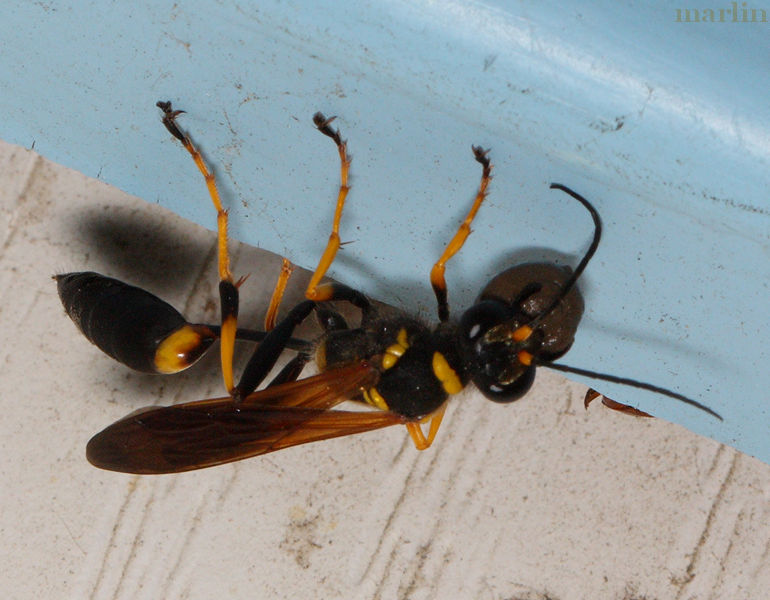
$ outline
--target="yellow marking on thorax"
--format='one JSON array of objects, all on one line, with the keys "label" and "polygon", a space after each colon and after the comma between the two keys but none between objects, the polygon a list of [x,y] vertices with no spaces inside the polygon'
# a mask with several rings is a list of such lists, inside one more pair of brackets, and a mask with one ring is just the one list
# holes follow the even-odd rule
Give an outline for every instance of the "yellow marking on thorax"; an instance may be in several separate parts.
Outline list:
[{"label": "yellow marking on thorax", "polygon": [[409,346],[406,328],[402,328],[397,335],[397,341],[386,349],[382,359],[382,365],[385,370],[392,368],[403,354]]},{"label": "yellow marking on thorax", "polygon": [[457,374],[449,364],[444,356],[439,352],[435,352],[433,356],[432,365],[433,371],[438,380],[442,383],[444,389],[450,395],[458,393],[464,388]]},{"label": "yellow marking on thorax", "polygon": [[377,389],[373,387],[366,390],[364,390],[363,393],[364,400],[370,405],[381,410],[386,411],[390,410],[387,403],[380,393],[376,390]]},{"label": "yellow marking on thorax", "polygon": [[192,327],[188,325],[184,325],[164,339],[159,345],[155,353],[154,362],[155,368],[158,373],[167,374],[175,373],[185,369],[191,365],[189,354],[191,350],[195,350],[199,348],[201,343],[201,334]]}]

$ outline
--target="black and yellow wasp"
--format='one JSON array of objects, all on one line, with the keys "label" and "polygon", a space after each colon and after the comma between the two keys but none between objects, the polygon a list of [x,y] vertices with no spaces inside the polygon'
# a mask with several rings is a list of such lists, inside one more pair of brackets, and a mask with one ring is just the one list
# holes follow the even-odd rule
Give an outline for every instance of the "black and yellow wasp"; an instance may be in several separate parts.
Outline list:
[{"label": "black and yellow wasp", "polygon": [[[91,271],[56,275],[59,294],[67,312],[88,339],[113,358],[141,372],[174,373],[189,367],[219,338],[222,371],[228,396],[165,407],[152,407],[121,419],[93,437],[87,445],[87,459],[96,466],[115,471],[146,474],[169,473],[203,468],[267,453],[291,446],[400,424],[405,425],[417,449],[427,449],[435,438],[449,397],[461,391],[471,381],[489,400],[506,403],[524,396],[532,385],[538,365],[652,390],[688,403],[719,418],[717,414],[694,400],[654,385],[553,363],[570,349],[585,306],[576,283],[598,246],[601,234],[601,219],[591,203],[562,184],[551,185],[585,206],[594,222],[594,233],[589,248],[574,270],[545,262],[515,265],[493,278],[458,320],[451,320],[444,274],[447,261],[461,248],[470,233],[470,226],[487,193],[492,167],[486,150],[474,145],[473,155],[482,168],[481,181],[470,211],[429,275],[437,299],[439,323],[432,327],[407,314],[385,314],[362,293],[339,283],[321,283],[340,246],[339,225],[347,193],[350,162],[345,141],[320,112],[313,117],[316,128],[335,142],[341,162],[341,179],[331,236],[301,302],[276,324],[276,315],[291,269],[286,260],[272,296],[264,332],[238,328],[239,285],[230,272],[227,233],[227,213],[222,206],[214,177],[197,149],[175,120],[184,111],[174,110],[169,102],[158,102],[166,128],[189,152],[204,177],[217,213],[219,286],[221,305],[221,325],[191,324],[177,310],[149,292]],[[236,386],[233,374],[233,355],[236,338],[259,342]],[[314,343],[292,338],[295,328],[314,312],[324,332]],[[349,303],[360,312],[360,323],[352,328],[330,304],[333,300]],[[297,353],[263,390],[256,391],[287,348]],[[343,400],[357,400],[377,410],[333,410]],[[321,373],[299,380],[305,365],[314,356]]]}]

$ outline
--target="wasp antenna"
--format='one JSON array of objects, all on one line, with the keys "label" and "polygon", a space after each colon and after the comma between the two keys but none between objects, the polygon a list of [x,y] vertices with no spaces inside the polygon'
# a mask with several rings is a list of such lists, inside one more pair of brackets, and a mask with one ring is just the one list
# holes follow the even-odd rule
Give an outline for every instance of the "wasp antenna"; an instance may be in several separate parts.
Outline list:
[{"label": "wasp antenna", "polygon": [[536,365],[559,371],[596,378],[597,379],[629,386],[654,392],[682,402],[705,412],[723,422],[723,417],[718,413],[705,405],[693,399],[663,387],[625,377],[622,377],[569,366],[562,364],[540,361],[536,361]]},{"label": "wasp antenna", "polygon": [[578,265],[568,280],[566,281],[558,295],[556,295],[552,301],[529,325],[532,326],[536,324],[548,315],[567,295],[573,287],[597,249],[601,238],[602,228],[601,220],[597,211],[591,203],[581,195],[567,187],[561,184],[555,183],[550,183],[550,189],[557,189],[566,193],[579,202],[589,211],[594,223],[594,233],[592,241],[588,249]]},{"label": "wasp antenna", "polygon": [[586,198],[562,184],[552,183],[549,189],[557,189],[566,193],[579,202],[588,210],[594,223],[594,235],[591,243],[583,258],[582,258],[571,279],[565,284],[564,288],[568,290],[578,278],[585,268],[597,249],[601,238],[602,228],[601,219],[596,209]]}]

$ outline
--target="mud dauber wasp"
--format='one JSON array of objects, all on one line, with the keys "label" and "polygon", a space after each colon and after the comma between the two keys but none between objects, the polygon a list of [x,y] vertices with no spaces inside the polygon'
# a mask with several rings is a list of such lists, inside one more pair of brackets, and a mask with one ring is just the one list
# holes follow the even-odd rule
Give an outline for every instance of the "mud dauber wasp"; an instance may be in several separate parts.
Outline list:
[{"label": "mud dauber wasp", "polygon": [[[417,449],[429,448],[436,435],[449,397],[459,392],[471,381],[488,399],[506,404],[520,398],[531,388],[537,366],[586,375],[653,391],[680,400],[720,418],[714,411],[692,399],[655,385],[553,363],[570,349],[585,305],[575,284],[599,245],[602,221],[591,203],[564,185],[550,184],[583,205],[592,217],[595,235],[575,270],[547,263],[530,263],[513,266],[493,278],[457,322],[450,319],[444,266],[467,240],[471,224],[486,195],[492,169],[487,152],[477,145],[471,149],[483,172],[471,210],[431,271],[430,280],[437,299],[439,322],[433,329],[408,314],[384,315],[363,293],[339,283],[320,283],[340,247],[339,225],[347,193],[350,162],[345,141],[320,112],[313,116],[316,129],[333,140],[339,152],[341,178],[332,231],[323,254],[306,290],[306,299],[292,308],[276,325],[275,318],[291,269],[286,259],[271,300],[264,332],[237,328],[240,281],[232,280],[227,245],[227,213],[222,206],[214,177],[188,135],[175,122],[182,111],[172,109],[171,102],[158,102],[166,128],[187,149],[204,178],[217,213],[219,286],[221,305],[221,325],[192,324],[166,302],[146,291],[95,273],[72,273],[56,276],[59,294],[67,312],[88,339],[113,358],[143,372],[174,373],[190,366],[220,337],[222,374],[230,396],[164,407],[152,407],[121,419],[94,436],[87,445],[87,459],[96,466],[115,471],[148,474],[181,472],[234,461],[304,443],[357,433],[397,424],[405,425]],[[232,372],[235,339],[259,341],[236,386]],[[316,343],[292,338],[294,329],[315,311],[324,332]],[[332,300],[349,303],[361,313],[360,325],[352,327],[328,304]],[[256,392],[286,348],[297,353],[265,388]],[[331,410],[343,400],[357,400],[379,410],[346,411]],[[303,379],[298,378],[313,354],[322,373]],[[586,404],[598,394],[589,389]],[[427,436],[421,425],[430,421]]]}]

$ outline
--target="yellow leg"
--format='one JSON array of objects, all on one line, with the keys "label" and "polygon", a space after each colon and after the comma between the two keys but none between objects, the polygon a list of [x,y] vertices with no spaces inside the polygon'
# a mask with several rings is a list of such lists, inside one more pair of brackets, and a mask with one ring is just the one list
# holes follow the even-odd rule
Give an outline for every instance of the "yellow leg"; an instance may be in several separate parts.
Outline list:
[{"label": "yellow leg", "polygon": [[474,157],[483,167],[483,172],[479,188],[475,199],[470,211],[442,255],[432,268],[430,276],[431,283],[438,302],[438,310],[439,318],[442,322],[448,320],[449,312],[447,297],[447,287],[444,275],[446,262],[454,256],[462,247],[471,231],[470,226],[485,197],[487,188],[491,178],[492,167],[487,156],[488,151],[484,151],[481,147],[473,146]]},{"label": "yellow leg", "polygon": [[430,425],[427,439],[424,434],[420,423],[407,423],[406,427],[415,446],[419,450],[425,450],[431,446],[436,436],[446,410],[446,403],[430,416]]},{"label": "yellow leg", "polygon": [[331,128],[330,124],[335,117],[327,118],[319,112],[314,115],[313,120],[319,131],[333,139],[337,146],[341,163],[340,175],[341,179],[332,229],[326,248],[310,281],[306,293],[306,298],[318,301],[328,299],[329,289],[318,285],[332,263],[340,246],[339,226],[346,197],[349,191],[348,178],[350,159],[347,154],[346,142],[341,139],[339,131]]},{"label": "yellow leg", "polygon": [[218,270],[220,281],[220,292],[223,304],[221,334],[221,361],[223,377],[226,387],[231,394],[234,389],[233,372],[232,366],[237,325],[238,296],[237,287],[241,282],[235,284],[231,275],[227,239],[228,214],[222,205],[214,175],[208,168],[202,156],[186,133],[180,129],[175,120],[178,115],[185,111],[173,110],[170,102],[158,102],[157,106],[164,112],[163,122],[169,132],[179,140],[190,154],[205,180],[212,201],[217,212],[217,222]]},{"label": "yellow leg", "polygon": [[294,269],[294,265],[287,259],[283,257],[282,267],[267,310],[264,323],[265,330],[269,331],[273,329],[275,325],[277,313],[289,279],[291,274]]}]

